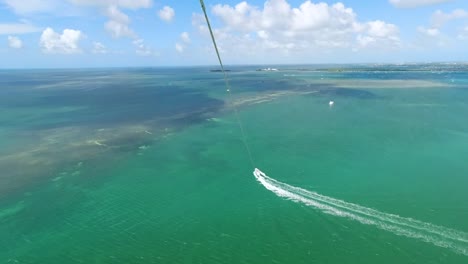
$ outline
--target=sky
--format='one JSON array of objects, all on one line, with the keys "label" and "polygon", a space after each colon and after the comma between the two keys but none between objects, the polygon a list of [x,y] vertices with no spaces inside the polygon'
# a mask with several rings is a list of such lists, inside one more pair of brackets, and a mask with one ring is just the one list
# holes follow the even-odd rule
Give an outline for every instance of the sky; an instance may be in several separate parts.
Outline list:
[{"label": "sky", "polygon": [[[225,64],[311,64],[334,63],[395,63],[418,62],[468,62],[468,0],[375,0],[371,1],[353,0],[334,1],[290,0],[206,0],[205,4]],[[0,0],[0,68],[47,68],[173,66],[215,65],[217,61],[200,5],[198,0],[171,1],[145,0]]]}]

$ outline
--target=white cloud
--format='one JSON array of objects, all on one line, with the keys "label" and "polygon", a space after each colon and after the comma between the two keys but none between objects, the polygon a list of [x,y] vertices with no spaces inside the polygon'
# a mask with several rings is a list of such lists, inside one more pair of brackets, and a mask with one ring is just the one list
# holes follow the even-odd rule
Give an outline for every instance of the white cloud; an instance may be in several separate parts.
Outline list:
[{"label": "white cloud", "polygon": [[191,41],[190,37],[188,32],[184,32],[182,33],[181,33],[180,37],[183,42],[186,43],[190,43]]},{"label": "white cloud", "polygon": [[125,37],[136,38],[137,36],[129,26],[130,20],[128,16],[120,10],[123,9],[130,9],[135,10],[143,8],[150,8],[153,4],[153,0],[65,0],[0,0],[0,2],[3,2],[16,13],[24,15],[35,13],[54,12],[54,14],[63,14],[68,9],[76,11],[73,6],[85,6],[94,7],[104,11],[104,13],[109,19],[104,26],[107,32],[108,32],[115,38]]},{"label": "white cloud", "polygon": [[180,53],[183,53],[185,49],[185,48],[182,44],[178,43],[176,43],[175,46],[176,51]]},{"label": "white cloud", "polygon": [[436,28],[440,28],[450,21],[453,20],[459,19],[468,18],[468,12],[462,9],[456,9],[449,13],[446,13],[440,10],[438,10],[432,15],[431,20],[432,27]]},{"label": "white cloud", "polygon": [[257,31],[257,33],[258,37],[264,40],[268,39],[269,38],[269,34],[265,31],[263,30],[259,30],[261,31]]},{"label": "white cloud", "polygon": [[45,12],[49,12],[55,9],[58,4],[59,4],[59,0],[4,0],[0,0],[2,2],[16,13],[24,15],[25,14],[38,13]]},{"label": "white cloud", "polygon": [[[429,27],[419,26],[417,29],[421,34],[427,37],[436,38],[441,43],[446,43],[450,42],[451,36],[444,35],[441,29],[448,23],[454,20],[464,19],[468,18],[468,12],[462,9],[456,9],[451,12],[446,13],[440,10],[435,11],[431,17],[431,22]],[[464,35],[460,32],[458,37],[460,40],[460,33],[462,37]],[[432,43],[427,43],[428,46]]]},{"label": "white cloud", "polygon": [[193,13],[192,16],[192,26],[196,28],[199,32],[204,32],[208,33],[206,23],[205,17],[201,14],[197,13]]},{"label": "white cloud", "polygon": [[459,38],[457,39],[463,40],[467,40],[468,38],[468,26],[465,26],[459,33],[457,37]]},{"label": "white cloud", "polygon": [[167,22],[171,22],[173,19],[175,15],[175,13],[174,9],[169,6],[165,6],[160,10],[159,10],[158,14],[160,19]]},{"label": "white cloud", "polygon": [[431,5],[449,2],[454,1],[452,0],[389,0],[389,2],[393,5],[398,8],[413,8],[418,7]]},{"label": "white cloud", "polygon": [[26,23],[9,23],[1,24],[0,22],[0,35],[4,34],[8,35],[9,34],[21,34],[37,32],[41,31],[41,29],[33,25]]},{"label": "white cloud", "polygon": [[137,39],[132,42],[133,44],[136,48],[136,54],[142,56],[157,56],[160,54],[158,53],[145,44],[143,39]]},{"label": "white cloud", "polygon": [[117,38],[126,37],[133,38],[137,38],[137,34],[130,28],[130,18],[126,14],[121,11],[121,9],[130,9],[135,10],[143,8],[150,8],[154,2],[151,0],[68,0],[72,3],[76,5],[89,6],[94,6],[105,10],[105,15],[110,19],[105,24],[105,28],[107,32],[111,34],[112,37]]},{"label": "white cloud", "polygon": [[2,2],[16,13],[24,15],[35,13],[39,13],[55,11],[59,10],[62,11],[63,7],[71,6],[70,4],[77,6],[87,6],[104,7],[115,6],[120,8],[136,10],[142,8],[150,8],[153,4],[153,0],[65,0],[0,0]]},{"label": "white cloud", "polygon": [[360,47],[367,47],[373,45],[376,41],[376,39],[374,37],[358,35],[357,37],[357,41]]},{"label": "white cloud", "polygon": [[133,38],[137,36],[129,26],[130,22],[129,17],[118,9],[116,6],[109,6],[106,10],[106,14],[110,20],[105,24],[105,28],[111,35],[113,38],[127,37]]},{"label": "white cloud", "polygon": [[99,42],[93,42],[93,46],[92,53],[97,54],[104,54],[108,53],[108,48],[107,50],[106,46]]},{"label": "white cloud", "polygon": [[379,20],[371,21],[364,24],[363,26],[365,34],[363,35],[358,35],[357,39],[359,46],[363,48],[371,46],[374,44],[378,44],[379,46],[388,47],[396,47],[400,46],[399,31],[398,27],[392,24],[389,24]]},{"label": "white cloud", "polygon": [[40,40],[40,45],[44,53],[56,53],[67,54],[80,53],[81,51],[79,45],[79,41],[83,38],[83,34],[80,30],[67,29],[63,30],[62,34],[55,32],[52,28],[48,27],[42,33]]},{"label": "white cloud", "polygon": [[400,46],[399,31],[395,25],[386,23],[382,21],[378,20],[374,21],[368,22],[362,26],[365,29],[362,31],[366,33],[362,34],[359,34],[356,39],[360,48],[366,48],[374,46],[384,47],[391,48]]},{"label": "white cloud", "polygon": [[386,38],[389,36],[394,36],[398,34],[398,29],[395,25],[386,23],[382,21],[378,20],[376,21],[372,21],[367,23],[366,25],[369,29],[367,31],[370,36],[381,38]]},{"label": "white cloud", "polygon": [[8,36],[8,43],[10,48],[17,49],[21,49],[23,46],[23,42],[18,37],[12,36]]},{"label": "white cloud", "polygon": [[430,37],[436,37],[440,35],[440,30],[437,28],[432,28],[418,27],[418,31],[423,34]]},{"label": "white cloud", "polygon": [[[77,5],[99,6],[107,7],[110,6],[114,6],[129,9],[134,9],[147,8],[151,7],[153,3],[152,0],[69,0],[73,3]],[[11,0],[9,1],[13,1],[15,0]],[[36,0],[39,1],[41,0]]]},{"label": "white cloud", "polygon": [[180,36],[180,38],[181,42],[177,42],[175,45],[175,48],[178,53],[182,53],[185,51],[186,47],[190,45],[191,41],[190,37],[188,32],[182,32]]},{"label": "white cloud", "polygon": [[[262,8],[251,5],[244,1],[234,6],[216,4],[212,10],[213,14],[221,20],[223,26],[213,29],[221,52],[265,57],[274,52],[278,56],[294,56],[302,58],[304,54],[311,56],[341,49],[342,50],[358,49],[373,46],[378,46],[379,50],[400,47],[399,30],[397,26],[379,20],[362,22],[357,19],[357,14],[350,8],[341,3],[330,5],[324,2],[314,3],[308,0],[296,7],[292,7],[286,0],[266,0]],[[208,38],[208,33],[202,16],[194,15],[192,21],[193,25]]]},{"label": "white cloud", "polygon": [[106,10],[106,15],[111,19],[123,24],[127,24],[130,23],[130,20],[128,16],[120,11],[117,7],[118,6],[109,6]]}]

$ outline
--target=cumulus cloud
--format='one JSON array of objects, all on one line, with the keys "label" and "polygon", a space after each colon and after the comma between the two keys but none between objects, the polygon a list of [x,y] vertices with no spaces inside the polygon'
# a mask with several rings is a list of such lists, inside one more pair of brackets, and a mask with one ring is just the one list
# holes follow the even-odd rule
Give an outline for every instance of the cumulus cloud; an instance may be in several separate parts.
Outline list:
[{"label": "cumulus cloud", "polygon": [[381,38],[385,38],[389,36],[394,36],[398,34],[398,29],[395,25],[386,23],[382,21],[378,20],[377,21],[373,21],[366,23],[367,28],[368,26],[367,33],[371,36]]},{"label": "cumulus cloud", "polygon": [[63,30],[62,34],[55,32],[52,28],[48,27],[42,33],[40,40],[40,45],[44,53],[56,53],[67,54],[80,53],[81,51],[79,45],[79,41],[83,38],[83,34],[80,30],[66,29]]},{"label": "cumulus cloud", "polygon": [[[242,52],[247,55],[270,54],[273,50],[278,55],[309,54],[340,49],[344,50],[365,48],[377,46],[381,49],[400,47],[399,30],[397,26],[380,20],[362,22],[357,19],[357,14],[350,8],[341,3],[330,5],[324,2],[314,3],[308,0],[296,7],[292,7],[286,0],[266,0],[262,8],[251,5],[244,1],[234,6],[217,4],[212,9],[213,14],[221,20],[222,26],[213,30],[219,43],[220,51],[225,52],[234,51],[238,54]],[[192,24],[203,34],[208,35],[203,17],[195,14],[192,19]]]},{"label": "cumulus cloud", "polygon": [[202,14],[197,13],[193,13],[192,16],[192,26],[198,29],[198,31],[202,32],[207,30],[205,18]]},{"label": "cumulus cloud", "polygon": [[142,8],[150,8],[153,4],[153,0],[65,0],[0,0],[2,2],[16,13],[18,14],[25,15],[36,13],[43,13],[47,12],[61,15],[70,11],[73,13],[77,11],[76,7],[88,6],[89,7],[94,7],[104,12],[104,13],[109,19],[104,26],[105,30],[110,33],[112,37],[116,38],[125,37],[136,38],[137,36],[129,26],[130,20],[128,16],[120,10],[125,9],[129,9],[136,10]]},{"label": "cumulus cloud", "polygon": [[171,22],[173,19],[175,15],[175,13],[174,9],[169,6],[165,6],[160,10],[158,11],[158,15],[160,19],[166,22]]},{"label": "cumulus cloud", "polygon": [[180,35],[180,42],[178,42],[175,44],[175,48],[178,53],[182,53],[185,51],[186,47],[190,45],[191,41],[190,37],[188,32],[182,32]]},{"label": "cumulus cloud", "polygon": [[371,45],[377,43],[380,45],[384,45],[390,47],[394,46],[398,46],[400,42],[399,35],[399,31],[398,27],[392,24],[389,24],[379,20],[375,20],[377,21],[372,21],[368,22],[360,26],[364,28],[362,31],[366,33],[362,35],[358,35],[357,39],[360,47],[364,47],[373,46]]},{"label": "cumulus cloud", "polygon": [[[77,5],[99,6],[103,6],[106,7],[111,6],[115,6],[123,8],[131,9],[148,8],[152,6],[152,0],[71,0],[71,2]],[[14,0],[9,0],[12,1],[16,1]],[[39,1],[43,1],[41,0],[36,0]]]},{"label": "cumulus cloud", "polygon": [[104,54],[108,53],[108,48],[107,50],[106,46],[99,42],[93,42],[93,46],[92,53],[97,54]]},{"label": "cumulus cloud", "polygon": [[468,26],[465,26],[459,33],[457,37],[459,38],[457,39],[463,40],[467,40],[468,38]]},{"label": "cumulus cloud", "polygon": [[182,44],[178,43],[176,43],[175,46],[175,48],[178,53],[183,53],[185,49],[185,48]]},{"label": "cumulus cloud", "polygon": [[105,28],[108,33],[115,38],[127,37],[132,38],[137,38],[137,34],[130,28],[130,24],[131,20],[125,13],[120,10],[125,9],[129,9],[136,10],[142,8],[147,8],[151,7],[153,3],[152,0],[68,0],[72,3],[76,5],[87,6],[92,6],[100,8],[105,10],[105,15],[110,19],[105,24]]},{"label": "cumulus cloud", "polygon": [[[468,12],[462,9],[456,9],[447,13],[440,10],[435,11],[432,15],[431,18],[430,26],[426,27],[420,25],[417,29],[419,33],[426,37],[436,38],[440,40],[445,37],[444,44],[450,37],[443,34],[442,29],[446,24],[454,20],[464,19],[468,18]],[[460,39],[460,36],[457,37]]]},{"label": "cumulus cloud", "polygon": [[129,26],[130,22],[129,17],[118,9],[116,6],[109,6],[106,10],[106,14],[110,19],[105,25],[105,29],[110,33],[112,37],[116,38],[127,37],[133,38],[137,36]]},{"label": "cumulus cloud", "polygon": [[418,28],[418,32],[419,32],[426,36],[431,37],[436,37],[440,35],[440,30],[437,28],[426,28],[421,26],[419,27]]},{"label": "cumulus cloud", "polygon": [[454,0],[389,0],[390,3],[394,6],[398,8],[413,8],[418,7],[431,5],[449,2],[450,2]]},{"label": "cumulus cloud", "polygon": [[23,46],[23,42],[18,37],[12,36],[8,36],[8,44],[10,48],[17,49],[21,49]]},{"label": "cumulus cloud", "polygon": [[184,32],[182,33],[181,33],[180,37],[183,42],[186,43],[190,43],[191,41],[190,37],[188,32]]},{"label": "cumulus cloud", "polygon": [[436,28],[440,28],[450,21],[458,19],[468,18],[468,12],[462,9],[456,9],[449,13],[446,13],[440,10],[437,10],[437,11],[433,13],[431,20],[432,27]]},{"label": "cumulus cloud", "polygon": [[137,48],[136,49],[135,51],[137,55],[142,56],[158,56],[159,54],[144,43],[144,39],[137,39],[133,41],[133,45]]},{"label": "cumulus cloud", "polygon": [[77,6],[90,6],[101,7],[116,6],[120,8],[129,9],[133,9],[148,8],[152,6],[153,2],[152,0],[66,0],[68,1],[60,0],[0,0],[2,2],[16,13],[21,14],[28,14],[46,12],[55,11],[61,9],[59,8],[70,6],[70,4]]},{"label": "cumulus cloud", "polygon": [[28,23],[0,23],[0,35],[5,34],[21,34],[37,32],[41,31],[41,29],[35,26]]}]

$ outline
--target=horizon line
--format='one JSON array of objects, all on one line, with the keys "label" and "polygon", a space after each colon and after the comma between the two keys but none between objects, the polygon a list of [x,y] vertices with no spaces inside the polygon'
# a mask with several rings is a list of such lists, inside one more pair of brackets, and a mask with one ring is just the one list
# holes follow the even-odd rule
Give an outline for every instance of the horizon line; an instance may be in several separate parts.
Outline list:
[{"label": "horizon line", "polygon": [[[425,62],[412,61],[408,62],[398,62],[400,63],[392,62],[357,62],[339,63],[335,62],[323,63],[281,63],[259,64],[239,64],[235,63],[231,64],[226,64],[225,66],[239,67],[272,66],[308,66],[331,65],[341,65],[345,66],[349,65],[387,65],[392,66],[415,65],[427,65],[431,64],[448,65],[468,65],[468,61],[427,61]],[[193,64],[191,65],[158,65],[124,66],[77,66],[55,67],[33,67],[29,68],[23,67],[16,67],[8,68],[0,67],[0,70],[54,70],[77,69],[125,69],[148,68],[195,68],[210,67],[219,68],[219,65],[215,64]]]}]

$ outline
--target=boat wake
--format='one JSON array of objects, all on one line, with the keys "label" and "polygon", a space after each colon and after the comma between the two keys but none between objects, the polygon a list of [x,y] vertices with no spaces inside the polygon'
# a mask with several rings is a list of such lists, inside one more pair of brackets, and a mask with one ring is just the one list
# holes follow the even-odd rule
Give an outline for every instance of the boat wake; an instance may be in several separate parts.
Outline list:
[{"label": "boat wake", "polygon": [[397,235],[404,236],[420,240],[441,247],[453,250],[454,252],[468,256],[468,233],[432,224],[409,218],[402,217],[397,215],[381,212],[376,210],[323,195],[283,183],[269,177],[264,173],[256,168],[253,173],[257,180],[267,189],[279,196],[317,209],[328,214],[354,220],[363,224],[375,226],[383,230],[389,231]]}]

